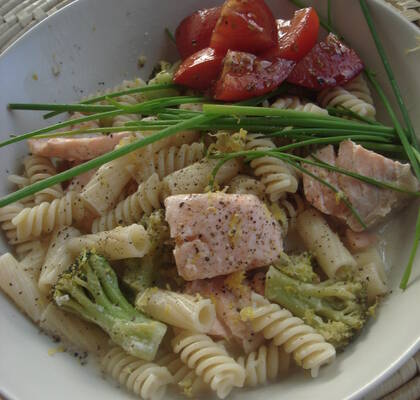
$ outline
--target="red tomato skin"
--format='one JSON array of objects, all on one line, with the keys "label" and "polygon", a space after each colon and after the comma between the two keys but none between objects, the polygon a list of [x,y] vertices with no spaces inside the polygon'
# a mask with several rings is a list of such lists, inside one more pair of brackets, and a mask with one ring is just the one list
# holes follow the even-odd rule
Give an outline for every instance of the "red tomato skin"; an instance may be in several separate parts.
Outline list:
[{"label": "red tomato skin", "polygon": [[210,46],[220,51],[235,50],[256,53],[263,51],[274,46],[277,41],[277,28],[275,19],[266,3],[262,0],[227,0],[222,7],[221,14],[211,37]]},{"label": "red tomato skin", "polygon": [[330,33],[324,41],[317,44],[312,49],[295,67],[287,79],[289,83],[315,90],[321,90],[328,87],[333,87],[345,84],[358,75],[364,68],[364,64],[354,50],[346,46],[334,35]]},{"label": "red tomato skin", "polygon": [[211,87],[212,83],[218,78],[222,69],[223,55],[224,54],[216,52],[213,48],[205,48],[195,53],[182,62],[174,76],[174,81],[175,83],[199,90],[205,90]]},{"label": "red tomato skin", "polygon": [[200,50],[209,46],[210,41],[213,30],[220,16],[221,8],[223,7],[215,7],[213,8],[198,10],[181,21],[176,30],[175,33],[176,44],[179,52],[183,60]]},{"label": "red tomato skin", "polygon": [[272,60],[265,60],[259,58],[253,54],[229,50],[224,60],[222,73],[219,79],[216,83],[214,93],[214,98],[218,100],[229,101],[239,101],[268,93],[280,85],[287,77],[295,65],[293,61],[276,58]]},{"label": "red tomato skin", "polygon": [[279,57],[295,61],[299,61],[313,48],[317,41],[319,29],[319,19],[317,13],[312,7],[301,9],[296,11],[292,20],[277,20],[278,38],[278,45],[273,48],[268,50],[260,55],[262,57]]}]

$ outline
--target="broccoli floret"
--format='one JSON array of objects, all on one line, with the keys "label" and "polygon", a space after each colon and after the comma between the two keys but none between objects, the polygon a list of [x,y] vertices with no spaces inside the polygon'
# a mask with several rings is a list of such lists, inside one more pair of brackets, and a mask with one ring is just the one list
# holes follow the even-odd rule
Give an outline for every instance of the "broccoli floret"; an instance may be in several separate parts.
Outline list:
[{"label": "broccoli floret", "polygon": [[[171,64],[165,61],[160,61],[154,68],[149,79],[148,85],[165,84],[169,84],[173,83],[173,77],[180,63]],[[179,91],[174,88],[167,89],[157,90],[147,93],[148,94],[144,97],[149,100],[162,97],[166,97],[175,96],[179,95]]]},{"label": "broccoli floret", "polygon": [[301,318],[321,334],[339,350],[348,344],[350,340],[364,325],[368,317],[368,309],[366,288],[361,281],[338,281],[328,280],[317,283],[305,281],[307,274],[305,273],[302,280],[298,278],[298,274],[292,277],[271,265],[266,276],[265,296],[271,301],[278,303],[289,310],[296,316]]},{"label": "broccoli floret", "polygon": [[317,274],[313,271],[312,264],[312,256],[309,252],[305,252],[295,255],[287,255],[286,253],[282,253],[280,258],[273,264],[276,268],[281,269],[282,272],[293,278],[298,279],[303,282],[319,282],[319,278]]},{"label": "broccoli floret", "polygon": [[155,253],[163,250],[166,243],[170,241],[170,236],[169,227],[165,219],[164,210],[162,209],[154,212],[148,216],[144,216],[140,222],[146,229],[151,242],[151,248],[148,254]]},{"label": "broccoli floret", "polygon": [[135,295],[141,293],[148,288],[156,285],[156,281],[158,277],[158,273],[153,255],[147,255],[140,259],[136,258],[124,260],[122,264],[124,265],[124,271],[122,277],[122,281],[130,290]]},{"label": "broccoli floret", "polygon": [[97,324],[108,333],[113,341],[125,349],[128,353],[148,361],[153,360],[160,344],[166,332],[166,325],[160,322],[151,320],[135,309],[125,298],[119,289],[117,277],[107,260],[91,251],[84,251],[71,267],[60,276],[53,291],[53,297],[57,305],[87,320]]},{"label": "broccoli floret", "polygon": [[149,216],[144,216],[140,222],[146,229],[151,243],[151,247],[147,255],[140,259],[136,258],[124,260],[121,263],[124,269],[121,279],[124,284],[129,290],[135,296],[142,292],[149,287],[155,286],[159,286],[164,283],[163,268],[173,263],[172,257],[172,253],[168,246],[170,239],[169,227],[165,220],[164,211],[159,210],[154,212]]}]

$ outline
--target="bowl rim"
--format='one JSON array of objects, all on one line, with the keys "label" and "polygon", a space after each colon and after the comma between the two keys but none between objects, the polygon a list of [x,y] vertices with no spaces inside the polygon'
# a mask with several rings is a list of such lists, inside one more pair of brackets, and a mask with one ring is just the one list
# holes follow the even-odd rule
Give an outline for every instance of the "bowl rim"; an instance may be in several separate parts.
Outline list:
[{"label": "bowl rim", "polygon": [[[359,399],[368,394],[383,383],[403,366],[416,352],[420,351],[420,332],[415,342],[410,346],[390,365],[381,373],[368,382],[363,386],[355,390],[346,400],[354,400]],[[52,18],[56,18],[70,8],[76,7],[81,3],[89,0],[73,0],[52,14],[40,21],[21,35],[4,49],[0,55],[0,60],[6,57],[10,51],[22,41],[26,40],[27,37],[31,35],[44,24],[47,24]],[[408,20],[394,7],[385,0],[366,0],[375,4],[389,14],[391,18],[397,18],[404,24],[411,27],[415,35],[420,35],[420,26]],[[11,396],[6,387],[0,387],[0,400],[21,400]]]}]

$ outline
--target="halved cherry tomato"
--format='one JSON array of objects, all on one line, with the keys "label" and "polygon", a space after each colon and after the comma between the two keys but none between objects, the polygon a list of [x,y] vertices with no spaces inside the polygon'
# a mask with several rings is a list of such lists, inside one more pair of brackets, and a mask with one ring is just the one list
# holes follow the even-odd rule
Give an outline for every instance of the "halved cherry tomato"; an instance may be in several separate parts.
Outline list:
[{"label": "halved cherry tomato", "polygon": [[176,43],[177,47],[182,59],[185,59],[194,53],[209,46],[210,41],[213,30],[220,16],[221,7],[216,7],[207,9],[199,10],[182,20],[178,26],[175,33]]},{"label": "halved cherry tomato", "polygon": [[266,60],[259,58],[253,54],[229,50],[224,59],[222,74],[216,83],[214,97],[215,99],[227,101],[237,101],[247,99],[267,93],[273,90],[285,80],[295,65],[293,61],[276,58],[272,60]]},{"label": "halved cherry tomato", "polygon": [[263,0],[227,0],[222,7],[221,14],[211,37],[210,46],[220,51],[237,50],[255,53],[263,51],[274,46],[277,42],[277,28],[275,19],[269,8]]},{"label": "halved cherry tomato", "polygon": [[315,10],[311,7],[302,9],[296,11],[292,20],[277,20],[278,38],[278,45],[259,55],[262,57],[279,57],[291,60],[298,61],[300,60],[313,48],[317,41],[319,26],[319,19]]},{"label": "halved cherry tomato", "polygon": [[364,66],[362,61],[353,49],[346,46],[333,34],[329,34],[325,40],[315,45],[311,51],[297,64],[291,73],[288,78],[288,82],[314,90],[321,90],[327,87],[333,87],[345,84],[355,77],[363,70]]},{"label": "halved cherry tomato", "polygon": [[223,54],[217,52],[213,49],[208,47],[195,53],[183,61],[174,76],[174,82],[178,84],[184,85],[194,89],[203,90],[208,89],[218,77],[222,69]]}]

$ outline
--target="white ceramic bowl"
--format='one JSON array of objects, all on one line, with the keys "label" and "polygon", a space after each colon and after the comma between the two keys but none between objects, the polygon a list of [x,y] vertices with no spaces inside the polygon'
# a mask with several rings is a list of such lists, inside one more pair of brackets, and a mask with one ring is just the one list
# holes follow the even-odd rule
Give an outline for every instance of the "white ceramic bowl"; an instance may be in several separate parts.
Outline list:
[{"label": "white ceramic bowl", "polygon": [[[165,38],[164,27],[174,29],[183,17],[198,8],[211,6],[222,2],[213,0],[140,0],[79,0],[35,27],[0,57],[0,135],[3,140],[11,133],[19,133],[34,129],[44,124],[38,113],[24,112],[9,113],[5,108],[9,101],[40,102],[57,102],[75,101],[82,95],[138,75],[146,79],[155,62],[163,58],[176,59],[175,47]],[[391,269],[390,280],[393,292],[380,308],[377,317],[372,320],[357,341],[339,356],[335,364],[322,370],[319,379],[313,380],[300,374],[280,383],[233,394],[232,398],[251,399],[317,399],[330,400],[359,398],[392,373],[419,348],[420,320],[417,309],[420,298],[420,266],[417,258],[410,287],[404,294],[397,287],[411,245],[416,211],[414,205],[397,218],[385,232],[389,242],[386,252]],[[4,296],[0,294],[0,392],[7,398],[18,400],[94,399],[109,400],[132,398],[128,394],[103,381],[97,369],[80,366],[76,360],[66,354],[48,355],[48,349],[56,346],[19,312]],[[418,30],[380,1],[370,0],[370,4],[377,28],[385,46],[417,129],[420,129],[420,114],[416,108],[420,102],[420,79],[418,75],[420,52],[406,55],[406,49],[415,47]],[[333,4],[333,22],[371,68],[378,71],[380,81],[390,94],[389,86],[357,1],[335,0]],[[17,171],[27,147],[22,145],[0,149],[1,196],[10,190],[6,180],[7,171]],[[276,15],[291,15],[292,9],[286,0],[269,1]],[[138,71],[136,62],[139,55],[147,56],[146,68]],[[325,0],[313,2],[321,11],[325,11]],[[57,77],[51,72],[58,69],[60,73]]]}]

